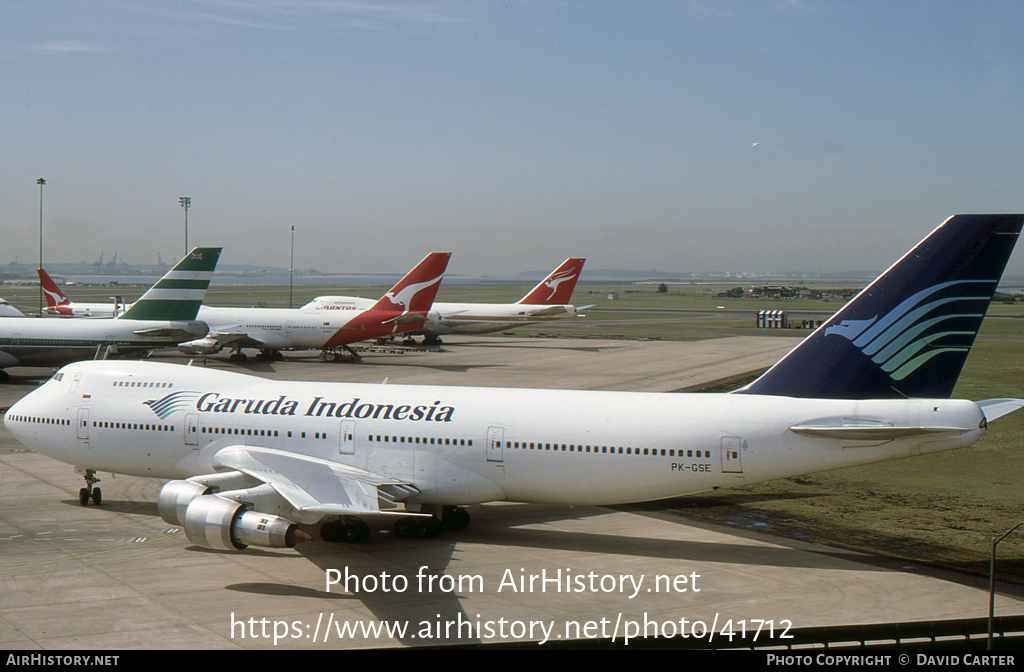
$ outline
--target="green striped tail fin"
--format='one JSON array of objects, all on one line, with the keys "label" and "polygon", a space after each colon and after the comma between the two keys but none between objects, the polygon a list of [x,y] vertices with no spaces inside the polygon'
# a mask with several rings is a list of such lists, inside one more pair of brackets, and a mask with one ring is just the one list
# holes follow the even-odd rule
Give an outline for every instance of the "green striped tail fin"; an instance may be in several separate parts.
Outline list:
[{"label": "green striped tail fin", "polygon": [[214,271],[222,249],[218,247],[198,247],[191,251],[124,313],[117,318],[131,320],[189,321],[196,318]]}]

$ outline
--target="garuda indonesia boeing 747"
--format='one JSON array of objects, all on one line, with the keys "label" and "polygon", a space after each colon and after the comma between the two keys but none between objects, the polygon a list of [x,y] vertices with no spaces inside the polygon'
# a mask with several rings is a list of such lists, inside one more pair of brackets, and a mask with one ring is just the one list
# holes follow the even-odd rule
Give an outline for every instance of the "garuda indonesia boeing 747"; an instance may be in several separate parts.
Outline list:
[{"label": "garuda indonesia boeing 747", "polygon": [[1024,215],[959,215],[946,221],[761,377],[735,393],[718,395],[477,388],[271,381],[235,373],[160,363],[97,361],[69,364],[7,411],[5,425],[19,440],[37,451],[79,467],[86,474],[81,503],[100,500],[95,474],[104,471],[169,479],[158,497],[162,518],[183,527],[192,544],[238,551],[248,546],[288,547],[312,537],[298,526],[320,524],[320,536],[329,541],[360,541],[370,533],[361,516],[394,514],[396,534],[427,537],[470,524],[465,505],[497,500],[571,504],[613,504],[648,500],[965,447],[982,438],[988,422],[1023,405],[1024,400],[957,401],[949,398],[1024,222]]}]

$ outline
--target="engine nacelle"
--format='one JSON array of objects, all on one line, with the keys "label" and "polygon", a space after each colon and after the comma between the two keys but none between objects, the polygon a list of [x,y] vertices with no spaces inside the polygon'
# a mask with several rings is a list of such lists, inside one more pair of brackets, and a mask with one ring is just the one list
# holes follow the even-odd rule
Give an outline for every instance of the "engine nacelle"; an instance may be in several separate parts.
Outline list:
[{"label": "engine nacelle", "polygon": [[223,348],[223,344],[216,339],[207,337],[179,344],[178,347],[179,351],[188,355],[209,355],[219,353]]},{"label": "engine nacelle", "polygon": [[160,491],[158,498],[158,510],[161,517],[167,523],[178,525],[184,525],[186,511],[191,502],[198,497],[212,493],[214,488],[195,482],[184,480],[168,481]]},{"label": "engine nacelle", "polygon": [[279,516],[248,511],[243,503],[214,495],[203,495],[193,499],[187,508],[184,518],[185,535],[190,541],[200,546],[221,550],[242,550],[250,545],[274,548],[292,548],[297,542],[312,538],[299,530],[295,523]]},{"label": "engine nacelle", "polygon": [[442,324],[442,317],[437,310],[429,310],[425,316],[424,327],[438,326],[438,325]]}]

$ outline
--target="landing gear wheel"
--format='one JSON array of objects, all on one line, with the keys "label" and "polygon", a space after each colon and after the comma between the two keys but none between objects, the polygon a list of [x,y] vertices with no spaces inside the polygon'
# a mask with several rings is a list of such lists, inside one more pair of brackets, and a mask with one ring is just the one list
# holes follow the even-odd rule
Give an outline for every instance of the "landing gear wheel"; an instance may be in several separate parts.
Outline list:
[{"label": "landing gear wheel", "polygon": [[323,524],[320,529],[321,540],[331,543],[361,543],[366,541],[370,535],[369,525],[357,518],[345,519],[347,520],[330,521]]},{"label": "landing gear wheel", "polygon": [[411,337],[404,339],[402,343],[405,346],[414,346],[416,345],[416,341]]},{"label": "landing gear wheel", "polygon": [[100,505],[102,500],[102,495],[101,490],[97,487],[93,486],[101,480],[95,477],[96,471],[91,469],[87,469],[83,477],[86,483],[86,487],[80,489],[79,494],[79,503],[83,506],[87,505],[91,498],[95,505]]},{"label": "landing gear wheel", "polygon": [[325,351],[320,353],[320,358],[322,362],[328,362],[335,361],[337,357],[336,353],[332,352]]},{"label": "landing gear wheel", "polygon": [[402,517],[397,520],[394,525],[394,532],[397,537],[402,538],[408,538],[414,535],[414,529],[413,527],[415,519],[411,517]]},{"label": "landing gear wheel", "polygon": [[285,360],[283,355],[280,351],[274,351],[273,356],[273,360],[276,361],[281,361]]},{"label": "landing gear wheel", "polygon": [[342,529],[343,541],[347,543],[363,543],[370,537],[370,528],[366,523],[358,519],[344,522]]},{"label": "landing gear wheel", "polygon": [[240,351],[238,351],[230,355],[229,360],[233,362],[244,362],[248,360],[247,355]]},{"label": "landing gear wheel", "polygon": [[440,534],[442,530],[442,523],[436,518],[432,516],[430,517],[416,518],[414,525],[414,534],[417,538],[424,539],[434,538]]},{"label": "landing gear wheel", "polygon": [[459,531],[467,528],[471,521],[470,514],[464,508],[455,506],[447,506],[443,509],[441,522],[445,530],[452,531]]},{"label": "landing gear wheel", "polygon": [[341,541],[340,534],[340,525],[339,521],[330,521],[322,524],[320,531],[320,536],[323,541],[330,543],[335,543]]}]

